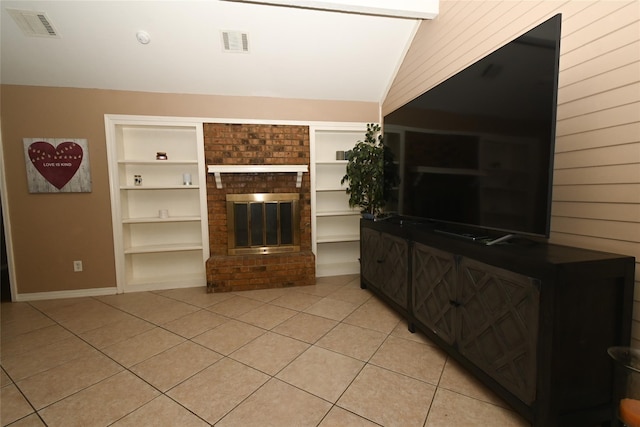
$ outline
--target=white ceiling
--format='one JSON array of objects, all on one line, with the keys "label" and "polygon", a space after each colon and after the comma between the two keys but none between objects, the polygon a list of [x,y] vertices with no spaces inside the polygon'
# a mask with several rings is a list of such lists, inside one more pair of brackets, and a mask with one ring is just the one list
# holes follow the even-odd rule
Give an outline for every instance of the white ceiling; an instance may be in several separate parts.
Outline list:
[{"label": "white ceiling", "polygon": [[[381,102],[389,86],[418,25],[418,20],[212,0],[204,1],[57,1],[1,0],[0,81],[4,84],[91,88],[156,92],[360,101]],[[44,12],[60,36],[56,38],[26,36],[7,12],[7,8]],[[223,53],[221,31],[237,31],[249,33],[249,53]],[[149,33],[152,42],[144,46],[135,39],[138,29]]]}]

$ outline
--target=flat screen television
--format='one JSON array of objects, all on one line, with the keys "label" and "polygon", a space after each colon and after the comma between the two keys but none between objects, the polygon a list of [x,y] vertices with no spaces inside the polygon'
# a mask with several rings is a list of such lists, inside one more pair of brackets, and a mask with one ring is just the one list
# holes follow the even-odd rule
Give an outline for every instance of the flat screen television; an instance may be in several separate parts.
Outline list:
[{"label": "flat screen television", "polygon": [[384,143],[392,154],[401,182],[388,199],[386,209],[405,217],[427,220],[445,227],[454,226],[547,238],[549,234],[556,119],[561,18],[558,14],[515,39],[387,115],[383,119]]}]

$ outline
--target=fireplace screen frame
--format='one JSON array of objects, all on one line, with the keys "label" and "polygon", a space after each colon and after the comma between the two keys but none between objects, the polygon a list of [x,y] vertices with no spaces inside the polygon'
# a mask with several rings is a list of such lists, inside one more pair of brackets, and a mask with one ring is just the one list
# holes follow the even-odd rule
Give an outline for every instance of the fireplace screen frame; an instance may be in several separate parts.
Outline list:
[{"label": "fireplace screen frame", "polygon": [[[300,252],[300,193],[254,193],[252,194],[226,194],[228,250],[228,255],[265,254],[295,252]],[[235,209],[237,205],[247,205],[247,233],[248,245],[237,246],[236,231],[236,220]],[[262,241],[255,245],[251,240],[252,233],[251,204],[262,204]],[[280,218],[281,207],[285,203],[291,203],[291,244],[281,242],[282,232]],[[268,231],[267,216],[265,209],[267,204],[275,204],[277,213],[277,244],[268,244],[268,239],[266,235]]]}]

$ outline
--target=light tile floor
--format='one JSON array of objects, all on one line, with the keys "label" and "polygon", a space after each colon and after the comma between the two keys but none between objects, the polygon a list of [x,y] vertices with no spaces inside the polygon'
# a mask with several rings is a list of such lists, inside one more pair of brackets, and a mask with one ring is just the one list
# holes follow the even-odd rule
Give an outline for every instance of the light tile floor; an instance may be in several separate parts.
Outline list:
[{"label": "light tile floor", "polygon": [[358,275],[318,278],[315,286],[207,295],[204,287],[84,298],[1,304],[1,373],[0,418],[2,426],[243,426],[430,426],[525,426],[529,425],[422,335],[408,333],[406,322],[367,290],[360,289]]}]

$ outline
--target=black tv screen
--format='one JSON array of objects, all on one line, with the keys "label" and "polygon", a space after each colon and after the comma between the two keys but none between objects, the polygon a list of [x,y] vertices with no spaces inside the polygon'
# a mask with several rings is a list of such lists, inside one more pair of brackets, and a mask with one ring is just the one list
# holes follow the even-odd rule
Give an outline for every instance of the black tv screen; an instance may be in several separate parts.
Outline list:
[{"label": "black tv screen", "polygon": [[383,123],[384,141],[391,152],[400,176],[400,183],[387,202],[387,211],[394,211],[403,216],[425,219],[445,224],[455,224],[510,233],[549,237],[550,213],[554,154],[561,16],[556,15],[384,117]]}]

